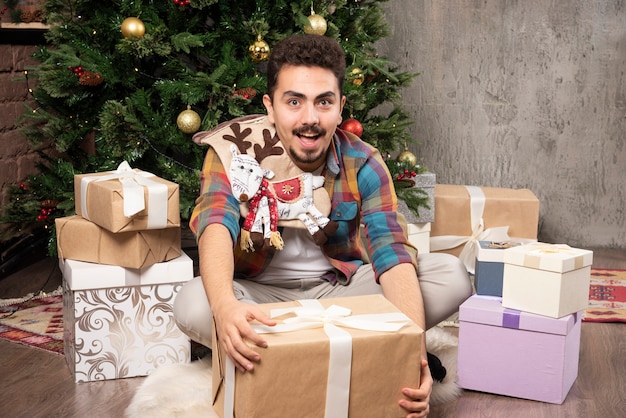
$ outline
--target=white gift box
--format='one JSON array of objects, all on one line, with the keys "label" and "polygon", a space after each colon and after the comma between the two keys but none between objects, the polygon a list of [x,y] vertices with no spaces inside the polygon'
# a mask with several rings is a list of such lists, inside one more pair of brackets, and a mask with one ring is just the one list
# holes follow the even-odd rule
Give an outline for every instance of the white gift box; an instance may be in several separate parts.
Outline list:
[{"label": "white gift box", "polygon": [[193,278],[193,261],[184,252],[180,257],[141,269],[136,269],[71,260],[59,260],[63,278],[64,352],[69,368],[78,383],[148,375],[158,367],[169,364],[190,362],[191,352],[190,340],[175,324],[172,307],[176,294],[185,282]]},{"label": "white gift box", "polygon": [[409,241],[415,246],[417,247],[419,255],[420,254],[430,253],[430,238],[431,222],[425,223],[412,223],[407,225],[408,237]]},{"label": "white gift box", "polygon": [[594,252],[587,250],[574,248],[560,244],[532,243],[504,250],[504,263],[502,301],[504,307],[556,318],[575,313],[586,309],[588,305],[591,266]]}]

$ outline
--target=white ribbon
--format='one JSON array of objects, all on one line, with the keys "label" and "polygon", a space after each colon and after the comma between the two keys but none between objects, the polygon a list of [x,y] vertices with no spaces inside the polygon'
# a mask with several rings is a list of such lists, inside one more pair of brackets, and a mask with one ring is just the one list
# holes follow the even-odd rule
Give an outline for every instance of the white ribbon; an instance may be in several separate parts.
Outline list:
[{"label": "white ribbon", "polygon": [[[351,310],[337,305],[333,305],[325,309],[318,300],[307,299],[298,301],[302,306],[279,309],[274,309],[269,313],[272,318],[291,313],[295,315],[274,326],[256,325],[251,326],[258,333],[280,333],[312,328],[323,327],[330,343],[330,349],[326,397],[325,418],[348,418],[352,351],[352,337],[349,333],[338,326],[358,329],[375,331],[392,332],[398,331],[410,321],[408,317],[400,312],[376,314],[351,315]],[[227,358],[225,376],[225,391],[224,418],[233,418],[234,408],[234,364]]]},{"label": "white ribbon", "polygon": [[481,188],[476,186],[465,186],[470,196],[470,218],[472,233],[470,236],[466,236],[448,235],[431,237],[430,242],[431,251],[437,251],[449,249],[465,244],[459,256],[469,273],[475,274],[475,262],[476,256],[480,247],[479,241],[491,241],[502,242],[511,240],[508,234],[508,226],[488,228],[485,231],[484,226],[483,216],[486,198]]},{"label": "white ribbon", "polygon": [[82,215],[85,219],[89,219],[87,207],[87,190],[90,183],[117,179],[121,182],[123,191],[124,212],[124,216],[131,217],[145,209],[144,191],[144,187],[148,187],[148,196],[149,210],[147,224],[147,229],[162,229],[167,227],[168,188],[166,184],[149,179],[151,177],[156,177],[154,174],[143,171],[134,171],[126,161],[125,161],[120,164],[116,170],[101,176],[86,176],[81,179],[81,205]]}]

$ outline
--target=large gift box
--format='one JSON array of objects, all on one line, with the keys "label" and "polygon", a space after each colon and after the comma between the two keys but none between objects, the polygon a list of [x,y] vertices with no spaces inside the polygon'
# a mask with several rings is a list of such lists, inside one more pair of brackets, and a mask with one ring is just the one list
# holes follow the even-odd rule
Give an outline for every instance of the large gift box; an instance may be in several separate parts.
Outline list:
[{"label": "large gift box", "polygon": [[520,242],[536,241],[539,221],[539,200],[529,189],[516,189],[438,184],[435,187],[435,219],[431,227],[431,252],[446,252],[461,258],[470,273],[474,273],[475,260],[479,241],[496,241],[501,242],[513,240]]},{"label": "large gift box", "polygon": [[215,411],[222,417],[331,417],[335,418],[354,417],[405,417],[407,412],[397,405],[402,396],[402,387],[419,387],[422,330],[405,316],[380,294],[355,297],[299,301],[258,305],[267,313],[275,317],[279,323],[274,327],[256,327],[268,343],[268,348],[253,347],[260,353],[261,359],[252,372],[243,373],[235,369],[218,344],[218,338],[213,337],[213,401]]},{"label": "large gift box", "polygon": [[58,254],[59,258],[68,259],[133,268],[147,267],[153,264],[173,259],[181,255],[181,228],[177,227],[162,229],[113,233],[77,215],[55,219]]},{"label": "large gift box", "polygon": [[129,165],[123,162],[116,171],[74,175],[75,204],[76,214],[83,217],[112,232],[122,232],[152,229],[162,229],[180,226],[179,189],[177,184],[158,177],[150,173],[135,169],[131,169]]},{"label": "large gift box", "polygon": [[473,295],[460,306],[459,317],[460,322],[459,331],[457,377],[457,382],[462,388],[478,391],[557,404],[563,403],[578,374],[578,368],[581,328],[582,312],[565,316],[557,319],[506,308],[501,305],[501,297]]},{"label": "large gift box", "polygon": [[172,312],[172,307],[176,294],[182,285],[193,277],[193,261],[184,252],[180,257],[142,269],[134,269],[70,260],[60,261],[63,279],[64,355],[76,382],[87,382],[147,375],[162,365],[190,362],[190,340],[176,326]]},{"label": "large gift box", "polygon": [[521,243],[510,242],[480,241],[476,259],[474,282],[476,293],[480,295],[502,296],[503,277],[504,265],[504,249],[519,245]]},{"label": "large gift box", "polygon": [[532,243],[504,250],[504,264],[502,302],[505,307],[522,310],[533,313],[557,318],[569,314],[584,310],[588,307],[591,266],[593,257],[593,251],[574,248],[561,244]]}]

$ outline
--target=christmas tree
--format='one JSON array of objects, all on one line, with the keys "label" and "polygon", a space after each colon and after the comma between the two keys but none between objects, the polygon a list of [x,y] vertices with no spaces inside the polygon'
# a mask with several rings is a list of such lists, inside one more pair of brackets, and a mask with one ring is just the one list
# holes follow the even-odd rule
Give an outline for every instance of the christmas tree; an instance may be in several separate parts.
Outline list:
[{"label": "christmas tree", "polygon": [[[4,239],[38,228],[48,230],[53,241],[54,218],[74,214],[74,174],[115,170],[121,161],[179,184],[181,217],[188,220],[199,189],[199,170],[206,150],[192,142],[192,135],[199,130],[209,130],[224,121],[244,115],[265,113],[261,99],[265,89],[265,64],[274,43],[293,33],[313,33],[337,39],[346,52],[347,70],[344,93],[347,97],[343,128],[359,135],[387,156],[413,142],[406,131],[411,122],[399,104],[400,92],[417,74],[401,71],[389,60],[377,53],[375,43],[390,33],[380,1],[366,0],[265,1],[233,0],[122,0],[114,2],[79,0],[49,0],[44,3],[43,16],[50,28],[46,35],[46,45],[38,47],[35,56],[39,64],[25,74],[37,86],[31,90],[37,106],[28,110],[19,122],[30,141],[53,144],[54,152],[44,157],[40,172],[12,190],[13,201],[4,208],[1,221],[5,224]],[[389,168],[399,181],[406,181],[415,172],[415,161],[396,163],[395,158]],[[415,212],[427,199],[414,189],[407,193],[400,187],[398,193]]]}]

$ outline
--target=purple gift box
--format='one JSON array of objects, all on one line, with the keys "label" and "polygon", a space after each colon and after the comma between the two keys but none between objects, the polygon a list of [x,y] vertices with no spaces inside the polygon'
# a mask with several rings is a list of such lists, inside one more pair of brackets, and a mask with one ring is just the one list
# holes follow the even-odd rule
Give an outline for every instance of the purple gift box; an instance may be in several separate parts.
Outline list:
[{"label": "purple gift box", "polygon": [[578,374],[578,368],[582,312],[568,315],[557,319],[502,307],[501,297],[473,295],[460,306],[459,317],[460,323],[459,334],[457,382],[462,388],[484,392],[557,404],[563,403]]}]

